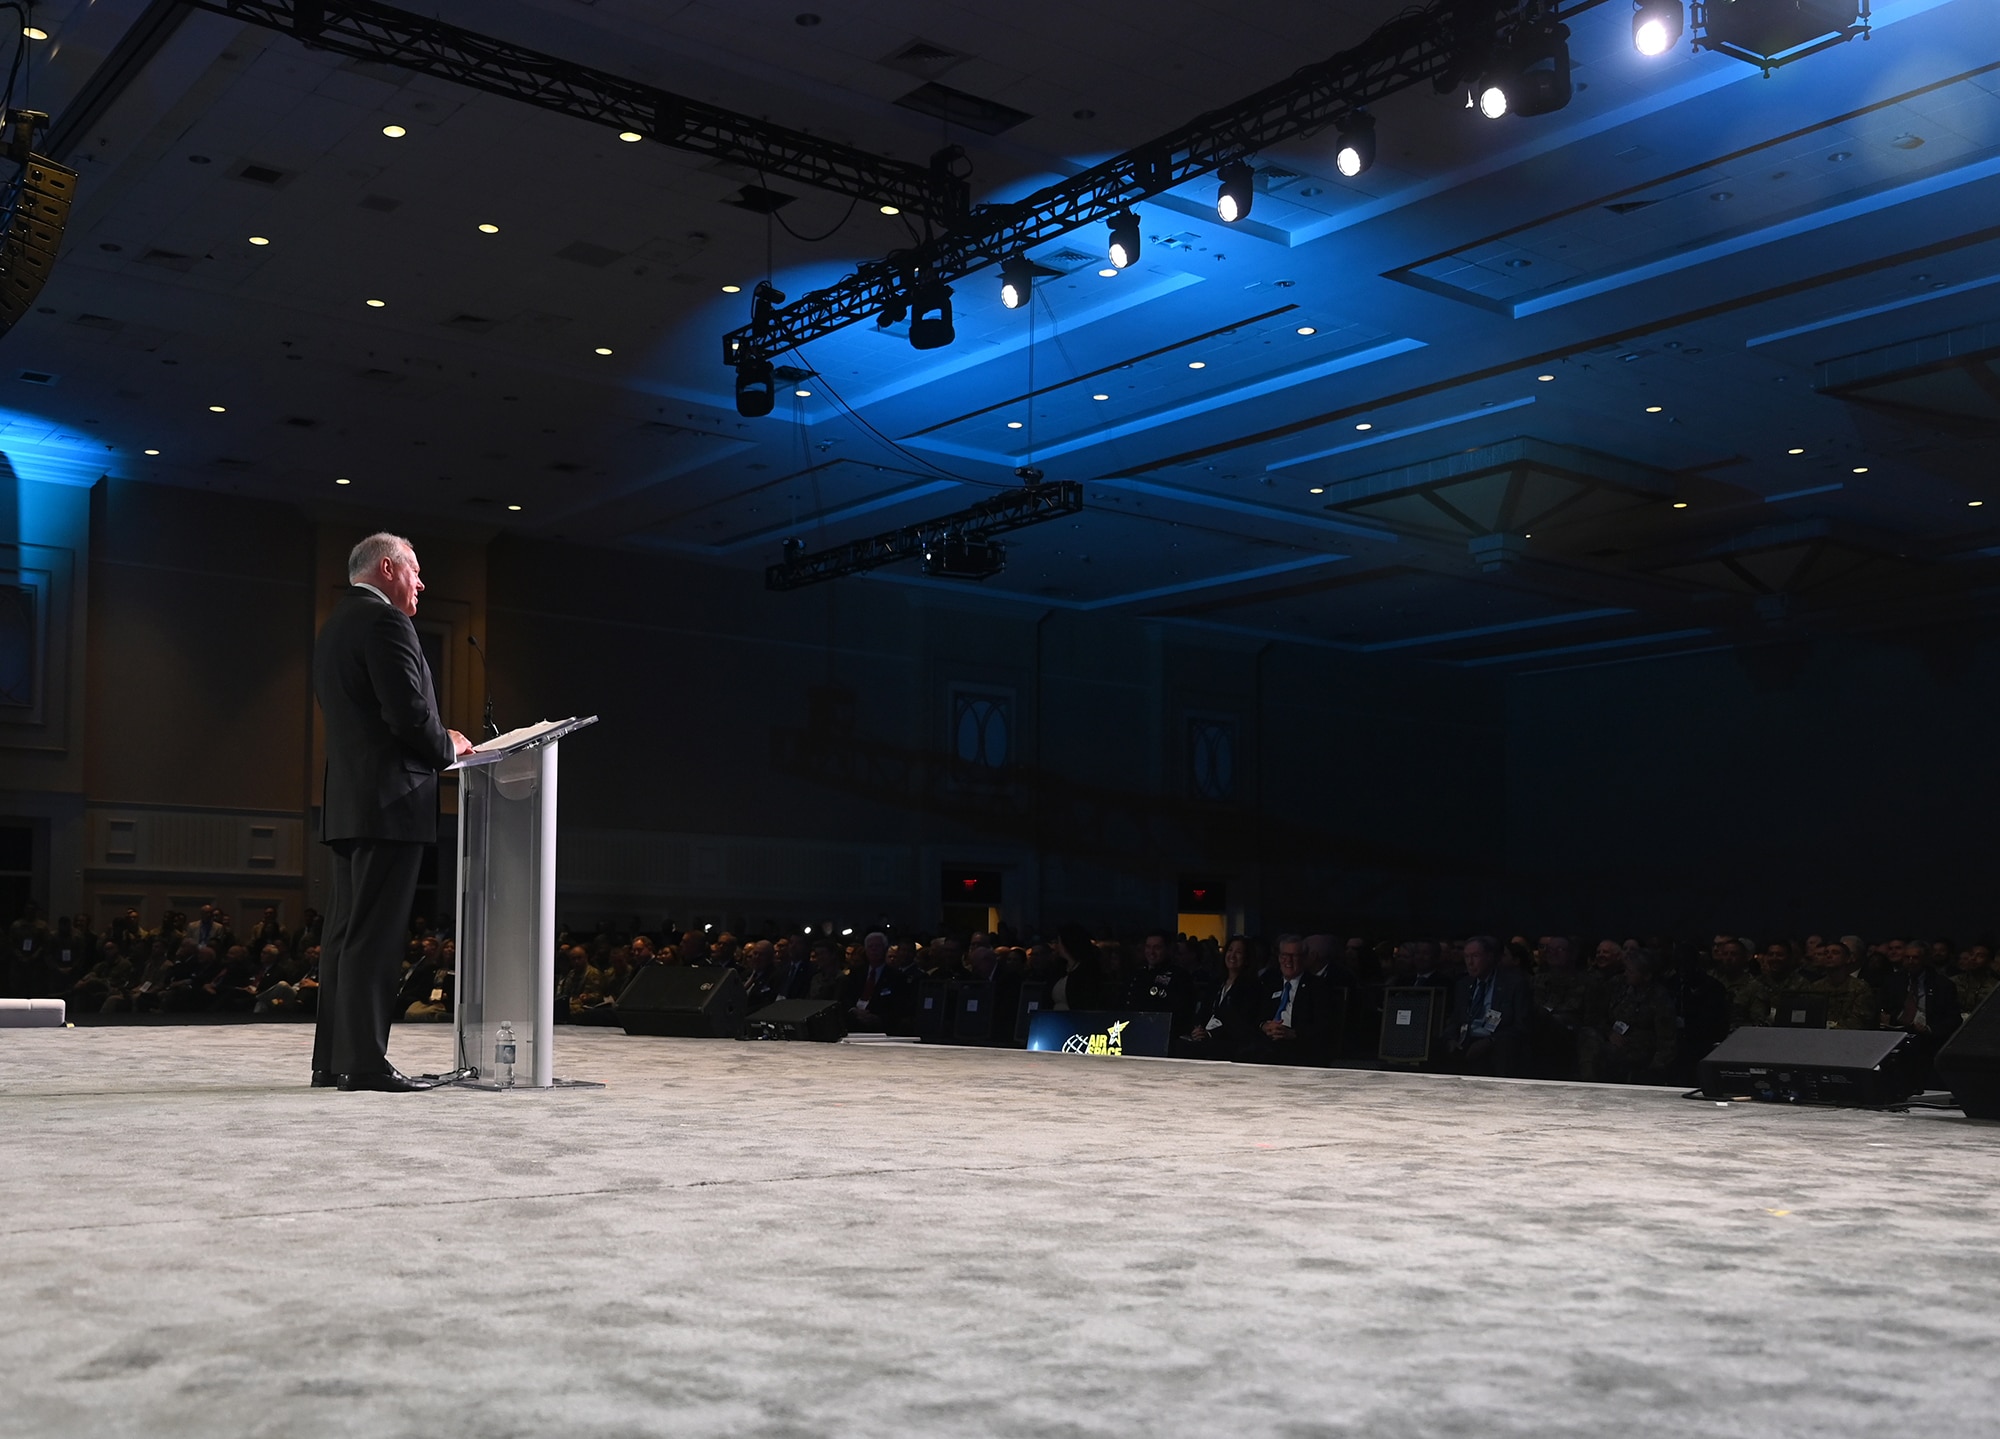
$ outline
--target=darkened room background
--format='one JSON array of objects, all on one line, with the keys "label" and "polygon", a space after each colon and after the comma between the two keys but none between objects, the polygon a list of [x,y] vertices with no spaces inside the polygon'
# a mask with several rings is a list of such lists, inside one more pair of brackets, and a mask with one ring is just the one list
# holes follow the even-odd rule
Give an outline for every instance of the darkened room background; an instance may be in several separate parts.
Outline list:
[{"label": "darkened room background", "polygon": [[[492,654],[491,690],[502,727],[574,712],[602,714],[603,725],[564,748],[562,901],[573,918],[732,923],[939,921],[946,872],[998,875],[1002,918],[1029,928],[1069,917],[1124,927],[1172,920],[1184,881],[1220,885],[1232,927],[1586,929],[1980,929],[1996,842],[1975,798],[1993,777],[1994,645],[1969,630],[1934,628],[1507,676],[1067,608],[1041,608],[877,580],[769,595],[754,576],[689,561],[416,525],[427,587],[420,614],[453,723],[476,730],[486,678],[471,635]],[[46,647],[35,713],[7,726],[5,801],[22,890],[60,911],[219,902],[236,909],[323,903],[311,834],[319,771],[307,664],[315,623],[340,588],[345,550],[377,517],[107,479],[88,489],[14,481],[8,554],[36,598]]]}]

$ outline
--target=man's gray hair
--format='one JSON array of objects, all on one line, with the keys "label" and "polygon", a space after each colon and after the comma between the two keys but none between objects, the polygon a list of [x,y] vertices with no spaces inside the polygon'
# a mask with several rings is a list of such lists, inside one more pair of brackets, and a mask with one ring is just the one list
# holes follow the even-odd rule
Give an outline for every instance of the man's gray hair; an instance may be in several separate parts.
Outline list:
[{"label": "man's gray hair", "polygon": [[363,579],[375,572],[383,558],[392,559],[405,550],[414,555],[414,545],[407,539],[384,531],[363,538],[351,551],[348,559],[347,576],[350,583]]}]

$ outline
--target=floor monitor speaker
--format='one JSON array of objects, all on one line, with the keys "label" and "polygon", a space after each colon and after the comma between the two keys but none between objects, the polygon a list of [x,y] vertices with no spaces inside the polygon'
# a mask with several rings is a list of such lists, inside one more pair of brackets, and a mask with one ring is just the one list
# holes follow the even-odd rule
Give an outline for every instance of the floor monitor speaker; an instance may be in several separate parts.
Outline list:
[{"label": "floor monitor speaker", "polygon": [[843,1008],[836,1000],[784,999],[761,1009],[747,1018],[749,1034],[772,1039],[836,1043],[845,1038],[847,1032]]},{"label": "floor monitor speaker", "polygon": [[630,1035],[742,1039],[746,1029],[745,997],[740,977],[735,969],[704,966],[649,965],[639,969],[617,1003],[616,1020]]},{"label": "floor monitor speaker", "polygon": [[1939,1049],[1932,1064],[1940,1082],[1951,1090],[1954,1100],[1970,1118],[2000,1119],[2000,1006],[1990,996]]},{"label": "floor monitor speaker", "polygon": [[1733,1032],[1701,1061],[1698,1069],[1700,1088],[1710,1098],[1748,1097],[1764,1101],[1872,1107],[1906,1100],[1918,1087],[1916,1070],[1902,1031],[1745,1027]]}]

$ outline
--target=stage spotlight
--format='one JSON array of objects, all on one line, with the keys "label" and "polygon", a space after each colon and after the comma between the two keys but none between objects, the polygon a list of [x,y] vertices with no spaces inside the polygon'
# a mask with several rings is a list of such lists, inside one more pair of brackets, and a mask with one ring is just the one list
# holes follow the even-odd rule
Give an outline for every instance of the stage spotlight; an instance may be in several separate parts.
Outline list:
[{"label": "stage spotlight", "polygon": [[1520,26],[1478,86],[1478,106],[1488,119],[1498,119],[1506,115],[1535,116],[1559,110],[1569,103],[1572,93],[1567,27],[1559,23],[1541,22]]},{"label": "stage spotlight", "polygon": [[1001,299],[1004,307],[1011,310],[1020,308],[1027,303],[1031,294],[1036,267],[1023,256],[1016,256],[1003,262],[1001,266]]},{"label": "stage spotlight", "polygon": [[1126,210],[1113,217],[1109,223],[1109,239],[1108,256],[1112,265],[1118,269],[1128,268],[1139,259],[1142,248],[1139,219],[1132,211]]},{"label": "stage spotlight", "polygon": [[1362,111],[1355,111],[1338,123],[1337,128],[1340,140],[1335,159],[1337,169],[1345,178],[1356,178],[1372,166],[1376,155],[1375,127],[1373,117]]},{"label": "stage spotlight", "polygon": [[912,347],[919,350],[937,349],[951,344],[955,338],[951,288],[939,281],[931,280],[918,283],[911,298],[909,336]]},{"label": "stage spotlight", "polygon": [[1634,46],[1640,54],[1647,57],[1658,57],[1671,49],[1684,33],[1685,11],[1681,0],[1635,0],[1633,23]]},{"label": "stage spotlight", "polygon": [[736,378],[736,405],[739,415],[748,418],[767,417],[773,410],[775,394],[775,378],[772,363],[767,359],[744,359],[738,363]]},{"label": "stage spotlight", "polygon": [[1218,217],[1225,223],[1236,223],[1250,213],[1254,196],[1254,173],[1248,164],[1239,159],[1223,165],[1218,172],[1220,184],[1217,202]]}]

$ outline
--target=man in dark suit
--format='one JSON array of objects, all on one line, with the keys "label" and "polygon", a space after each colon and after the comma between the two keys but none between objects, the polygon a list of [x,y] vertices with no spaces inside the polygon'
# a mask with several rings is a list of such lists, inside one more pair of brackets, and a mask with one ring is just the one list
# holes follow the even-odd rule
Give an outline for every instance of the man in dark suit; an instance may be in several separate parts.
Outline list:
[{"label": "man in dark suit", "polygon": [[387,1061],[386,1050],[423,849],[437,839],[437,773],[472,748],[464,736],[441,725],[431,679],[411,618],[424,587],[413,546],[401,537],[377,533],[358,543],[348,558],[349,587],[320,631],[314,657],[314,689],[325,719],[327,763],[322,839],[333,851],[333,897],[322,938],[313,1085],[397,1093],[430,1086],[399,1074]]},{"label": "man in dark suit", "polygon": [[1278,940],[1275,988],[1265,1003],[1265,1015],[1241,1057],[1247,1061],[1290,1065],[1325,1066],[1332,1062],[1338,1039],[1338,999],[1328,986],[1308,973],[1304,939],[1296,935],[1284,935]]},{"label": "man in dark suit", "polygon": [[1533,993],[1528,981],[1518,970],[1500,967],[1500,943],[1492,936],[1475,936],[1464,941],[1464,974],[1458,977],[1452,989],[1452,1010],[1446,1029],[1446,1044],[1457,1072],[1519,1077],[1527,1074],[1528,1037],[1534,1011]]}]

